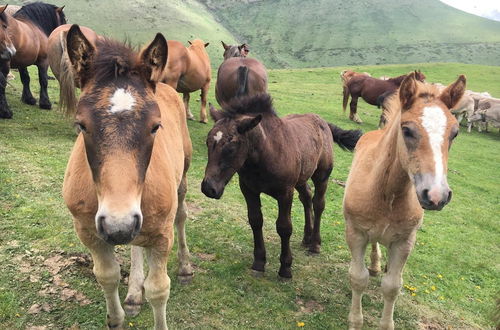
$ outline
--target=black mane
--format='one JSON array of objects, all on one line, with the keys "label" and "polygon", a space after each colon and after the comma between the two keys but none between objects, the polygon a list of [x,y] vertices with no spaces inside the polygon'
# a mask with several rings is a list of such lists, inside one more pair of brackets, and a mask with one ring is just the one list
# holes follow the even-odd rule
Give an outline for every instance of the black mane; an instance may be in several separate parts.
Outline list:
[{"label": "black mane", "polygon": [[136,65],[137,56],[135,50],[130,47],[125,41],[125,43],[106,38],[104,38],[97,41],[96,46],[97,50],[93,64],[94,78],[99,82],[113,80],[119,77],[127,77]]},{"label": "black mane", "polygon": [[56,11],[58,7],[54,5],[40,2],[36,2],[25,5],[18,11],[13,15],[14,18],[22,20],[28,20],[35,23],[48,37],[52,31],[61,24],[66,24],[66,19],[63,11],[60,12],[60,21],[59,23]]},{"label": "black mane", "polygon": [[236,98],[225,105],[223,105],[221,113],[222,113],[224,118],[234,118],[239,115],[247,115],[266,114],[270,114],[274,116],[278,116],[273,107],[272,100],[270,95],[266,93],[262,93],[252,96],[245,96]]}]

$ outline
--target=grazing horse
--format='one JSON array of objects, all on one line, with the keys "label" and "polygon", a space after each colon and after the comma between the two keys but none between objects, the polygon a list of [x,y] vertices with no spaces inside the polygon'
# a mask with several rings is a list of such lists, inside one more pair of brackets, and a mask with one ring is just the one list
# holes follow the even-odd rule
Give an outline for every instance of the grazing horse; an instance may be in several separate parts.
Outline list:
[{"label": "grazing horse", "polygon": [[[363,322],[361,299],[369,281],[369,273],[375,274],[380,271],[380,251],[377,243],[383,244],[388,250],[387,272],[383,277],[381,286],[384,300],[384,307],[380,324],[381,329],[394,329],[393,314],[395,301],[401,289],[403,268],[416,240],[416,233],[423,220],[423,209],[432,210],[440,210],[450,201],[452,193],[447,182],[447,169],[448,151],[459,130],[458,123],[450,111],[462,97],[465,89],[465,76],[461,76],[453,83],[440,93],[435,86],[419,82],[415,73],[410,73],[403,81],[398,93],[387,104],[388,109],[387,124],[384,129],[368,132],[359,140],[346,185],[343,207],[346,224],[346,238],[352,257],[349,270],[352,293],[352,304],[349,315],[349,329],[361,329]],[[370,243],[372,247],[370,273],[364,262],[366,246]]]},{"label": "grazing horse", "polygon": [[189,42],[190,46],[186,48],[181,42],[173,40],[168,40],[168,45],[169,53],[167,65],[162,75],[161,81],[169,85],[181,93],[183,93],[183,97],[186,115],[189,120],[194,120],[194,117],[189,108],[190,93],[201,89],[201,99],[200,122],[207,123],[206,105],[207,101],[207,94],[209,89],[211,78],[211,67],[209,57],[205,49],[210,44],[197,39]]},{"label": "grazing horse", "polygon": [[250,50],[248,44],[245,43],[241,45],[228,45],[221,41],[222,44],[224,49],[223,57],[225,61],[226,60],[232,57],[247,57]]},{"label": "grazing horse", "polygon": [[[71,63],[68,57],[66,43],[67,34],[72,24],[64,24],[53,30],[48,39],[47,51],[50,67],[60,86],[59,91],[60,95],[59,100],[59,108],[67,113],[73,113],[77,104],[76,89],[80,87],[79,82],[75,80],[75,77],[71,68]],[[80,26],[80,30],[94,47],[97,40],[100,36],[88,27]]]},{"label": "grazing horse", "polygon": [[[343,77],[343,111],[345,111],[349,97],[351,95],[350,110],[350,114],[349,118],[356,123],[362,123],[362,122],[357,113],[357,106],[358,98],[361,97],[368,103],[372,105],[379,105],[378,99],[382,94],[396,91],[399,87],[401,83],[408,75],[403,75],[385,80],[383,80],[357,73],[345,81]],[[419,71],[414,72],[417,80],[421,81],[425,81],[425,75]]]},{"label": "grazing horse", "polygon": [[[47,93],[48,81],[47,71],[49,67],[47,49],[47,42],[49,34],[58,26],[66,23],[63,7],[57,7],[54,5],[36,2],[24,6],[15,13],[14,16],[6,16],[7,20],[0,28],[7,31],[3,32],[9,36],[12,43],[16,51],[10,58],[1,57],[0,62],[0,69],[4,76],[8,76],[9,68],[18,68],[23,86],[21,101],[30,105],[36,104],[36,100],[31,93],[29,84],[30,79],[27,67],[31,65],[36,65],[38,69],[40,88],[39,108],[44,109],[51,110],[51,104]],[[0,118],[11,118],[12,114],[5,97],[5,88],[4,84],[0,83]]]},{"label": "grazing horse", "polygon": [[[177,94],[170,86],[157,82],[166,64],[168,51],[166,40],[161,34],[157,34],[153,42],[138,54],[127,45],[104,38],[96,41],[95,46],[90,43],[77,25],[73,25],[67,33],[67,46],[68,56],[81,87],[81,94],[74,119],[80,131],[69,159],[63,185],[63,196],[66,204],[72,214],[77,235],[92,254],[96,279],[103,288],[106,302],[108,328],[122,328],[125,314],[120,303],[118,288],[120,280],[120,267],[114,255],[114,244],[132,244],[129,290],[124,303],[127,314],[137,315],[141,304],[143,291],[153,310],[155,329],[166,329],[166,305],[170,292],[170,279],[167,273],[166,263],[174,241],[174,221],[178,231],[179,253],[179,276],[188,280],[192,275],[184,229],[187,213],[185,199],[187,185],[186,176],[192,153],[192,149],[182,103]],[[146,254],[149,267],[149,274],[144,279],[143,260],[143,248]]]},{"label": "grazing horse", "polygon": [[[291,278],[292,257],[289,240],[292,233],[291,211],[294,189],[298,190],[300,199],[304,207],[305,219],[303,244],[309,247],[310,252],[319,253],[321,244],[320,231],[321,216],[325,206],[325,194],[330,174],[333,168],[333,141],[344,149],[353,150],[361,131],[346,131],[328,123],[315,114],[291,115],[279,118],[273,108],[270,96],[266,93],[238,98],[223,107],[224,111],[217,111],[210,106],[210,113],[216,123],[208,134],[206,141],[208,149],[208,161],[202,186],[202,192],[208,197],[218,199],[222,196],[225,186],[237,171],[239,178],[239,184],[248,206],[248,219],[254,235],[254,261],[251,269],[257,272],[265,272],[266,254],[262,233],[263,219],[261,208],[260,194],[264,193],[278,200],[279,211],[276,228],[281,240],[281,250],[279,276],[286,278]],[[313,198],[307,181],[311,178],[315,187]]]}]

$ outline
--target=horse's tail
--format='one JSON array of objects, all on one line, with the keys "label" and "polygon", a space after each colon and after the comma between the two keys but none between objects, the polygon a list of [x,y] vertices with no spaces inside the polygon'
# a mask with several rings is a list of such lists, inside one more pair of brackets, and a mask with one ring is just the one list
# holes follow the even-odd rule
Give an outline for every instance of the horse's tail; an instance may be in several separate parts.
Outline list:
[{"label": "horse's tail", "polygon": [[60,92],[59,107],[67,117],[72,116],[76,111],[77,100],[75,78],[69,57],[67,52],[66,39],[67,32],[62,32],[59,36],[59,45],[61,53],[61,57],[59,65],[60,74],[59,78],[60,88]]},{"label": "horse's tail", "polygon": [[343,113],[345,113],[347,105],[349,98],[350,92],[348,87],[347,84],[344,84],[343,87]]},{"label": "horse's tail", "polygon": [[238,69],[237,75],[238,83],[238,89],[236,93],[236,97],[240,97],[246,95],[248,92],[248,67],[244,66],[240,66]]},{"label": "horse's tail", "polygon": [[333,141],[339,145],[343,150],[353,151],[358,141],[363,134],[361,130],[344,130],[334,125],[335,124],[328,123],[333,137]]}]

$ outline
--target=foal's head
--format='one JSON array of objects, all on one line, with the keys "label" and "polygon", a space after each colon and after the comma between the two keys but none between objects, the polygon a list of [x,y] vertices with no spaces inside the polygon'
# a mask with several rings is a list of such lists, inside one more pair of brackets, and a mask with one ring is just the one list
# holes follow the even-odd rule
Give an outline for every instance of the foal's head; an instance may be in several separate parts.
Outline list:
[{"label": "foal's head", "polygon": [[205,173],[205,177],[202,183],[202,191],[207,197],[219,199],[222,195],[225,187],[235,173],[241,169],[248,157],[249,153],[256,150],[250,150],[251,137],[250,133],[261,121],[264,115],[269,114],[275,115],[272,105],[271,97],[267,94],[261,94],[256,96],[246,97],[235,100],[222,111],[217,111],[210,105],[210,113],[215,122],[214,126],[207,135],[206,143],[208,150],[208,161]]},{"label": "foal's head", "polygon": [[67,36],[68,54],[82,91],[75,115],[75,119],[83,137],[88,164],[91,169],[99,203],[95,223],[98,234],[110,244],[124,244],[130,242],[139,232],[142,225],[141,198],[146,173],[150,160],[156,133],[161,134],[161,114],[154,96],[156,84],[167,61],[167,42],[161,34],[157,34],[153,42],[139,54],[126,45],[107,39],[97,41],[95,48],[85,37],[76,24],[70,28]]},{"label": "foal's head", "polygon": [[5,11],[8,5],[0,6],[0,60],[10,60],[13,55],[14,57],[16,50],[9,36],[7,29],[8,29],[9,21],[12,18],[5,13]]},{"label": "foal's head", "polygon": [[465,77],[462,75],[453,83],[440,92],[435,86],[418,82],[413,72],[402,82],[399,92],[399,99],[393,99],[394,103],[398,103],[401,113],[400,126],[398,136],[398,151],[403,166],[407,171],[416,189],[418,199],[423,209],[440,210],[450,201],[452,194],[447,182],[447,170],[448,152],[453,140],[457,136],[459,129],[458,123],[450,111],[460,100],[465,90]]}]

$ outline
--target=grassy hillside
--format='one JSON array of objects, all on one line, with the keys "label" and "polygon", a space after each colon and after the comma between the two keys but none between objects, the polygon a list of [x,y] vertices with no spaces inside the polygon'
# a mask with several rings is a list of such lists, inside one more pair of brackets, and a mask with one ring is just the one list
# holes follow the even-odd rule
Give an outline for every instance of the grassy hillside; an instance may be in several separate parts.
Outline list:
[{"label": "grassy hillside", "polygon": [[[303,209],[296,196],[292,214],[294,230],[291,240],[294,278],[290,282],[277,279],[280,243],[274,224],[277,214],[276,201],[263,197],[264,231],[268,260],[266,276],[254,279],[249,269],[252,261],[252,235],[246,216],[246,207],[235,177],[228,185],[222,199],[217,201],[206,198],[200,191],[207,155],[205,139],[211,125],[188,122],[194,149],[194,157],[189,173],[187,233],[196,275],[191,286],[181,286],[176,279],[177,259],[174,248],[168,267],[172,282],[171,296],[167,306],[167,319],[172,329],[297,329],[297,322],[303,322],[306,329],[345,329],[351,293],[348,278],[349,253],[345,244],[342,205],[343,188],[330,182],[322,225],[322,253],[311,258],[300,245],[303,225]],[[61,189],[64,170],[75,136],[71,120],[65,120],[55,111],[48,112],[19,103],[20,83],[18,78],[11,82],[17,90],[7,87],[7,97],[14,112],[14,119],[0,121],[0,329],[24,329],[34,325],[54,329],[103,329],[106,310],[102,292],[94,278],[87,250],[76,237],[70,215],[62,200]],[[406,286],[396,304],[395,319],[397,329],[488,329],[496,327],[491,318],[500,285],[498,216],[500,212],[498,174],[500,136],[497,132],[468,134],[463,127],[450,152],[448,181],[454,193],[451,203],[440,212],[426,212],[423,226],[417,235],[417,243],[403,274]],[[365,122],[360,126],[354,125],[341,110],[341,88],[339,72],[346,67],[269,71],[270,88],[278,114],[313,112],[345,129],[359,127],[366,131],[375,129],[380,111],[360,100],[359,112]],[[430,80],[451,83],[461,72],[468,76],[468,87],[500,97],[500,67],[453,64],[424,64],[359,67],[355,69],[379,76],[385,74],[394,76],[420,68]],[[366,329],[377,328],[382,306],[379,277],[371,279],[367,294],[363,299]],[[332,178],[345,181],[353,155],[335,148],[335,165]],[[152,312],[147,304],[140,315],[126,320],[126,325],[132,329],[152,329]],[[129,263],[125,246],[118,246],[123,277],[120,293],[124,300]],[[49,81],[49,94],[54,101],[58,93],[57,82]],[[32,74],[33,90],[38,93],[36,74]],[[198,116],[199,103],[192,101],[192,111]],[[212,86],[208,100],[215,103]]]},{"label": "grassy hillside", "polygon": [[[187,41],[198,38],[210,43],[207,50],[213,63],[212,67],[218,67],[222,59],[223,49],[220,40],[230,43],[234,41],[233,35],[226,30],[201,3],[195,0],[171,0],[167,1],[155,0],[138,0],[130,1],[108,0],[104,1],[96,0],[82,0],[78,1],[66,0],[48,1],[50,3],[55,3],[59,6],[66,5],[64,11],[69,23],[75,23],[89,27],[101,34],[122,40],[129,39],[134,44],[141,44],[153,39],[156,32],[162,32],[167,39],[179,40],[188,46]],[[11,1],[10,4],[22,4],[32,1]]]},{"label": "grassy hillside", "polygon": [[306,1],[300,0],[246,1],[218,0],[219,1],[203,0],[212,11],[231,32],[250,45],[252,50],[270,67],[314,67],[340,65],[429,62],[455,62],[500,65],[500,22],[489,20],[459,11],[436,0],[413,1],[369,0],[357,1],[323,0]]}]

